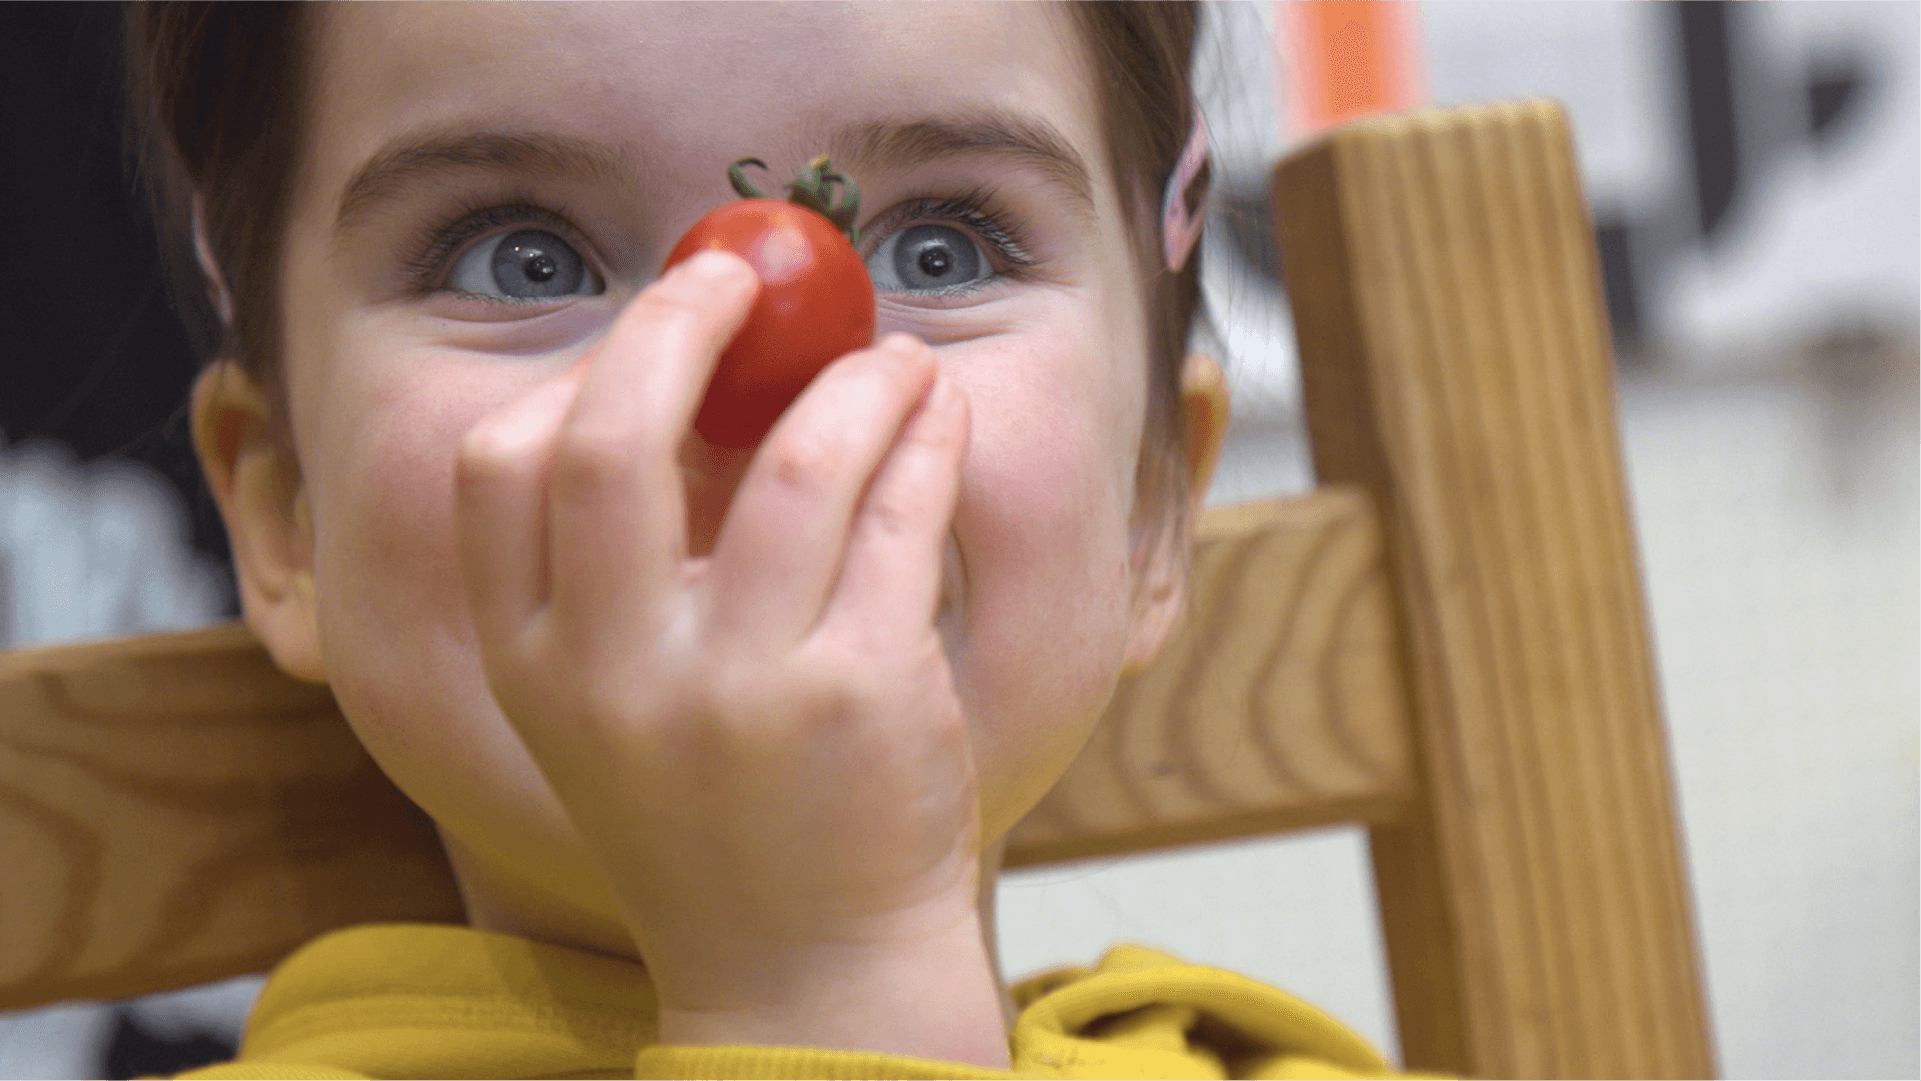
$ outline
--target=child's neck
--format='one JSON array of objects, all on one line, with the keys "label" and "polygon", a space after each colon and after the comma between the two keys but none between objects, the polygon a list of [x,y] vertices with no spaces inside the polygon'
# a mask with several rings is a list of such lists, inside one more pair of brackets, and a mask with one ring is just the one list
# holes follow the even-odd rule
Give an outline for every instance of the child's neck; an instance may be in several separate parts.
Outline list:
[{"label": "child's neck", "polygon": [[[503,874],[443,829],[440,834],[467,910],[469,925],[479,930],[508,934],[637,963],[643,963],[624,924],[598,915],[580,906],[557,903],[555,897],[530,887],[517,877]],[[995,896],[1006,843],[1004,839],[982,853],[977,900],[984,943],[1001,996],[1005,1026],[1010,1033],[1018,1013],[1002,973],[997,945]]]}]

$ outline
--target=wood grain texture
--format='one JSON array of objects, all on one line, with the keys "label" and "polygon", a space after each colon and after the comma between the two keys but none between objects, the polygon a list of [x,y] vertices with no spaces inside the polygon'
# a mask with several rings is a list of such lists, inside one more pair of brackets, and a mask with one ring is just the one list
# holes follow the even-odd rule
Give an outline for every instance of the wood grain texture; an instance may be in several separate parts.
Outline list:
[{"label": "wood grain texture", "polygon": [[1006,865],[1024,866],[1356,820],[1386,820],[1399,811],[1410,793],[1409,739],[1377,527],[1370,506],[1358,492],[1326,488],[1307,497],[1211,509],[1197,531],[1190,583],[1190,615],[1152,666],[1123,684],[1088,744],[1059,784],[1010,834]]},{"label": "wood grain texture", "polygon": [[430,822],[389,784],[347,729],[326,689],[293,681],[276,670],[249,632],[236,624],[187,633],[0,655],[0,988],[0,1010],[74,998],[118,998],[264,970],[303,942],[336,926],[396,919],[460,921],[464,913]]},{"label": "wood grain texture", "polygon": [[[242,625],[0,655],[0,1010],[80,997],[117,998],[266,969],[310,938],[342,925],[383,920],[462,921],[462,907],[431,823],[389,783],[355,740],[328,691],[283,676]],[[1199,523],[1191,620],[1158,661],[1123,689],[1075,767],[1010,839],[1009,865],[1025,865],[1393,813],[1406,800],[1410,770],[1405,718],[1396,677],[1377,525],[1363,496],[1332,490],[1299,499],[1210,510]]]},{"label": "wood grain texture", "polygon": [[1310,429],[1320,481],[1363,486],[1378,500],[1406,648],[1423,794],[1405,822],[1371,831],[1405,1057],[1410,1067],[1501,1077],[1707,1077],[1713,1068],[1665,740],[1616,433],[1609,347],[1596,260],[1564,116],[1552,102],[1532,102],[1365,120],[1336,131],[1276,167],[1273,198],[1300,348]]}]

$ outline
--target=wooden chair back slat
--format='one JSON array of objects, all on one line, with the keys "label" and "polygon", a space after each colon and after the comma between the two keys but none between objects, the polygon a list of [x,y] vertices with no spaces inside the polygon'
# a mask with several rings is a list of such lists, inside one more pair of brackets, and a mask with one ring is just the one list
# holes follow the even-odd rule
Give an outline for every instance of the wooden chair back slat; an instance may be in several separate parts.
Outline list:
[{"label": "wooden chair back slat", "polygon": [[191,632],[0,655],[0,975],[0,1010],[76,998],[119,998],[265,970],[302,942],[337,926],[395,919],[460,920],[464,914],[431,823],[389,783],[346,728],[327,689],[295,681],[278,671],[245,627],[234,624]]},{"label": "wooden chair back slat", "polygon": [[1549,101],[1374,118],[1343,128],[1278,165],[1273,186],[1284,272],[1294,308],[1316,472],[1321,482],[1359,485],[1378,501],[1412,690],[1421,794],[1404,821],[1373,828],[1374,863],[1408,1065],[1485,1076],[1706,1077],[1713,1067],[1663,727],[1618,446],[1608,334],[1596,260],[1565,115]]},{"label": "wooden chair back slat", "polygon": [[[0,902],[0,1010],[80,997],[118,998],[266,969],[310,938],[343,925],[390,920],[462,921],[464,912],[431,823],[392,786],[356,741],[327,690],[282,675],[242,624],[176,634],[0,655],[0,847],[11,869]],[[1388,813],[1408,796],[1408,744],[1395,677],[1377,527],[1363,497],[1339,490],[1206,512],[1197,530],[1195,615],[1188,630],[1118,697],[1070,774],[1010,837],[1008,865],[1023,866]]]},{"label": "wooden chair back slat", "polygon": [[1386,821],[1398,813],[1412,794],[1409,731],[1375,515],[1360,492],[1329,487],[1299,498],[1212,508],[1200,522],[1190,583],[1190,614],[1152,666],[1124,684],[1068,774],[1011,833],[1006,865],[1025,866],[1352,821]]}]

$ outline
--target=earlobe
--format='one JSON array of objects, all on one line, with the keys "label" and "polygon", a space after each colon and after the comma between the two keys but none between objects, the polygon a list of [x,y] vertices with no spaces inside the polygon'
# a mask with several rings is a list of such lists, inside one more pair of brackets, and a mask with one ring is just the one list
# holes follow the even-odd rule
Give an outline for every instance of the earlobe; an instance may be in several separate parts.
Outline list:
[{"label": "earlobe", "polygon": [[[1191,528],[1163,528],[1142,574],[1123,671],[1130,674],[1147,666],[1171,637],[1185,610]],[[1203,353],[1189,353],[1182,370],[1182,404],[1186,431],[1184,455],[1189,493],[1186,522],[1191,525],[1200,515],[1231,417],[1231,403],[1223,371],[1217,360]]]},{"label": "earlobe", "polygon": [[313,585],[313,539],[306,494],[292,450],[277,433],[271,399],[257,383],[230,361],[217,361],[204,369],[193,387],[192,426],[196,452],[227,528],[245,621],[283,670],[297,678],[313,682],[326,682],[319,644]]}]

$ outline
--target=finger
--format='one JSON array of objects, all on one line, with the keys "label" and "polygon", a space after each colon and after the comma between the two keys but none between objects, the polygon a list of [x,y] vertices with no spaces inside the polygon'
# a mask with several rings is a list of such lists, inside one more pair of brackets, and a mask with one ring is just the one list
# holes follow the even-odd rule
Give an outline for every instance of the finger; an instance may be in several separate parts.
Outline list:
[{"label": "finger", "polygon": [[552,613],[563,632],[580,635],[575,645],[598,642],[626,649],[638,627],[630,622],[657,613],[663,592],[676,586],[685,552],[686,506],[676,454],[719,356],[746,319],[760,284],[750,264],[725,252],[703,252],[678,265],[627,306],[596,351],[557,441],[548,496]]},{"label": "finger", "polygon": [[881,642],[901,642],[930,628],[939,598],[945,541],[957,504],[962,463],[969,438],[969,407],[964,394],[951,377],[942,374],[888,458],[862,504],[847,543],[845,561],[827,604],[821,628],[829,635],[853,634]]},{"label": "finger", "polygon": [[455,462],[455,512],[463,578],[482,650],[492,653],[512,639],[547,599],[546,524],[543,508],[546,469],[555,439],[579,387],[580,372],[576,369],[543,382],[478,422],[462,440]]},{"label": "finger", "polygon": [[766,642],[792,643],[814,627],[843,559],[848,532],[863,493],[932,381],[938,364],[927,346],[906,335],[891,335],[874,348],[848,355],[824,371],[776,426],[750,466],[728,512],[716,544],[709,596],[711,625],[720,633]]}]

